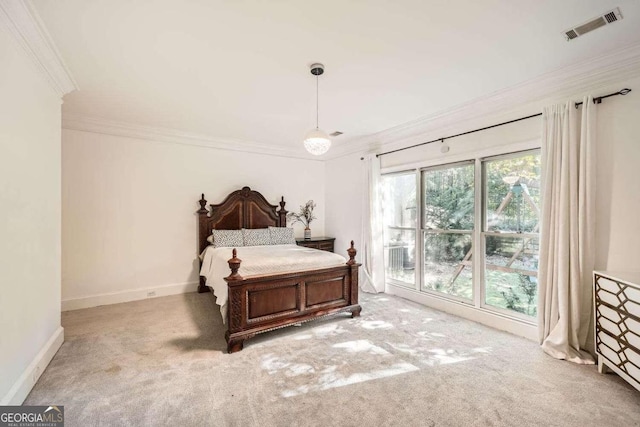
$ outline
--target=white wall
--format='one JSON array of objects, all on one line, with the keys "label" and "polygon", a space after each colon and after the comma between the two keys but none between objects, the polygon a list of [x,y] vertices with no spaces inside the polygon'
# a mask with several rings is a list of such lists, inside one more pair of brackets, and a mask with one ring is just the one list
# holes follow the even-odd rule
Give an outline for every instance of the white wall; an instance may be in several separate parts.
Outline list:
[{"label": "white wall", "polygon": [[597,136],[598,140],[597,177],[596,245],[596,269],[616,271],[640,271],[640,248],[637,238],[640,234],[640,78],[623,83],[621,87],[629,87],[634,90],[628,95],[607,99],[599,106]]},{"label": "white wall", "polygon": [[[362,250],[362,211],[365,181],[363,161],[360,160],[361,155],[350,155],[326,162],[326,193],[325,226],[328,236],[336,237],[335,246],[335,252],[344,255],[352,239],[357,250]],[[355,255],[359,262],[363,261],[361,255]]]},{"label": "white wall", "polygon": [[[435,164],[443,164],[472,159],[477,156],[488,156],[498,153],[522,150],[532,146],[539,146],[541,123],[540,117],[535,117],[526,120],[472,134],[466,135],[445,141],[450,150],[445,154],[441,153],[442,142],[437,142],[412,149],[387,155],[381,157],[381,167],[383,171],[396,170],[404,170],[409,168],[429,166]],[[451,129],[450,135],[472,129],[486,126],[486,122],[477,122],[477,126],[465,121],[462,128]],[[504,122],[513,117],[507,116],[496,116],[491,124]],[[428,135],[423,140],[430,141],[443,135],[436,136]]]},{"label": "white wall", "polygon": [[[585,93],[596,95],[606,94],[628,86],[634,90],[629,95],[606,99],[599,106],[598,123],[597,196],[598,202],[596,240],[593,244],[597,247],[596,268],[606,270],[640,271],[640,247],[632,236],[640,236],[640,196],[638,170],[640,163],[640,78],[635,78],[620,81],[609,86],[596,88],[577,94],[571,99],[580,100]],[[536,145],[540,136],[541,124],[539,117],[525,121],[449,140],[450,151],[446,154],[440,153],[440,142],[382,157],[383,171],[405,170],[417,167],[447,163],[496,153],[522,150]],[[356,154],[327,161],[327,220],[325,226],[329,234],[334,234],[341,246],[357,232],[360,237],[360,198],[365,190],[362,169],[361,154]],[[380,152],[490,125],[540,112],[543,106],[566,100],[548,99],[532,103],[525,103],[514,109],[497,113],[492,116],[460,123],[404,142],[390,143]],[[477,313],[464,312],[465,307],[446,303],[420,294],[402,291],[403,296],[498,327],[504,324],[504,320]],[[529,331],[516,327],[512,332],[534,337]]]},{"label": "white wall", "polygon": [[[300,205],[312,198],[317,204],[317,220],[312,223],[312,235],[324,235],[325,185],[324,165],[321,161],[295,159],[130,138],[63,129],[63,242],[62,287],[63,310],[144,298],[152,291],[157,296],[193,290],[198,280],[197,259],[197,202],[203,192],[209,203],[220,203],[229,193],[246,185],[262,193],[270,203],[275,204],[284,196],[289,211],[298,210]],[[302,226],[298,224],[295,228],[298,235],[302,235]]]},{"label": "white wall", "polygon": [[21,404],[40,374],[62,343],[63,337],[60,314],[61,203],[60,100],[34,65],[10,35],[0,29],[0,258],[0,327],[0,404]]}]

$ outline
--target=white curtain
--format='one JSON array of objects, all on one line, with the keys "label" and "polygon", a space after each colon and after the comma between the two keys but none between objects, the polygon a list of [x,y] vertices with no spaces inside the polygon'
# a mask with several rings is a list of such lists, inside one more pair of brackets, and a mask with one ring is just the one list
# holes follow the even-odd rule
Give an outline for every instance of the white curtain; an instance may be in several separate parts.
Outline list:
[{"label": "white curtain", "polygon": [[592,277],[595,247],[595,136],[596,108],[591,97],[584,98],[581,112],[570,102],[545,108],[543,112],[542,155],[542,205],[539,276],[539,338],[543,350],[553,357],[583,364],[595,363],[588,351],[593,349],[591,329],[593,325]]},{"label": "white curtain", "polygon": [[385,279],[383,247],[383,232],[380,189],[381,185],[380,166],[380,161],[373,153],[364,158],[364,179],[365,189],[363,193],[362,220],[362,236],[363,240],[361,244],[362,252],[362,271],[364,276],[360,282],[360,287],[363,291],[375,293],[384,292],[385,286]]}]

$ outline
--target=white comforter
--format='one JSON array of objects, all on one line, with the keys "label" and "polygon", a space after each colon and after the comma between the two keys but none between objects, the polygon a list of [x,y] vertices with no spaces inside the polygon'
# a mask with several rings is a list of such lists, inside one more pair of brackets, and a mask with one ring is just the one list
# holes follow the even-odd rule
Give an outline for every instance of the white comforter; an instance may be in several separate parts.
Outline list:
[{"label": "white comforter", "polygon": [[[242,260],[239,273],[243,277],[266,274],[313,270],[344,265],[346,260],[343,256],[329,252],[311,249],[292,244],[287,245],[251,246],[237,248],[237,257]],[[216,303],[220,306],[223,322],[226,322],[228,288],[224,278],[231,274],[227,261],[232,257],[232,248],[216,248],[209,246],[203,251],[200,275],[206,277],[206,284],[211,287],[216,297]]]}]

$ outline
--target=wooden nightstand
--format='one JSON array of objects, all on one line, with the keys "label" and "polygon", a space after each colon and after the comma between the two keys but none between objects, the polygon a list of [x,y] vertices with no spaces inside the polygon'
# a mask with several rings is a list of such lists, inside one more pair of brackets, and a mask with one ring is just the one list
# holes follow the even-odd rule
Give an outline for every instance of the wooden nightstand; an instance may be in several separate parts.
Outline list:
[{"label": "wooden nightstand", "polygon": [[313,237],[310,239],[296,238],[297,245],[326,251],[334,252],[334,244],[335,238],[331,237],[326,237]]}]

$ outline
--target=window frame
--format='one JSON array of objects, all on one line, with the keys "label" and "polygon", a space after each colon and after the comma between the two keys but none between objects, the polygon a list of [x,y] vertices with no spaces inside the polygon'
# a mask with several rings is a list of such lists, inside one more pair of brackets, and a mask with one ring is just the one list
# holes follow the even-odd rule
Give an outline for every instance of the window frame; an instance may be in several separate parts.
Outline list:
[{"label": "window frame", "polygon": [[[466,156],[461,156],[452,161],[441,163],[430,161],[414,167],[397,167],[387,168],[388,172],[384,172],[381,176],[388,176],[414,173],[416,178],[416,204],[418,210],[415,231],[415,273],[416,277],[414,290],[422,294],[426,294],[449,301],[458,303],[470,308],[483,311],[531,325],[536,326],[539,313],[534,317],[511,310],[490,305],[486,303],[486,235],[498,235],[504,237],[516,237],[520,238],[533,237],[539,238],[541,234],[525,233],[498,233],[485,231],[487,194],[486,183],[486,170],[485,165],[488,161],[515,158],[531,154],[540,154],[541,150],[538,141],[532,141],[508,151],[491,150],[497,154],[484,152],[480,153],[470,153]],[[424,204],[423,172],[449,168],[453,166],[467,164],[474,164],[474,213],[473,230],[471,230],[472,252],[472,300],[424,288],[424,238],[427,230],[424,227]],[[385,268],[385,279],[387,283],[407,289],[412,289],[409,283],[387,277]],[[427,231],[437,232],[467,234],[468,230],[434,230]],[[495,147],[499,149],[505,147]]]},{"label": "window frame", "polygon": [[[390,227],[383,223],[383,233],[389,228],[401,230],[414,231],[415,237],[415,252],[414,259],[416,260],[414,270],[415,278],[414,283],[404,282],[398,279],[388,277],[387,274],[386,268],[384,268],[385,276],[385,282],[408,289],[419,290],[420,283],[419,276],[422,270],[422,266],[417,262],[419,247],[421,247],[418,240],[418,234],[420,223],[420,218],[417,214],[421,214],[420,204],[421,200],[419,181],[416,181],[416,219],[414,227],[398,227],[394,226]],[[389,177],[407,175],[419,175],[416,168],[400,170],[382,174],[381,177]],[[385,239],[383,236],[383,256],[385,260],[387,256],[384,250],[384,243]]]},{"label": "window frame", "polygon": [[494,306],[486,303],[486,236],[493,236],[523,238],[531,237],[540,239],[540,233],[518,233],[486,231],[487,225],[487,211],[486,207],[488,204],[487,180],[486,176],[487,172],[486,167],[487,162],[512,159],[525,156],[531,154],[541,154],[541,148],[530,149],[483,157],[476,160],[481,164],[482,184],[482,208],[480,217],[481,225],[478,233],[478,237],[480,241],[482,262],[480,266],[481,272],[480,292],[479,307],[488,311],[495,312],[513,317],[528,323],[533,323],[537,324],[537,315],[534,317],[515,311]]},{"label": "window frame", "polygon": [[[419,168],[418,175],[418,192],[420,196],[419,214],[420,214],[419,223],[420,249],[420,260],[416,259],[416,265],[420,264],[420,275],[416,282],[420,282],[416,290],[452,300],[468,305],[475,305],[475,297],[477,293],[475,283],[475,239],[475,233],[477,210],[477,199],[476,172],[475,159],[446,163]],[[425,224],[426,216],[424,210],[424,202],[423,197],[426,190],[423,185],[425,172],[449,169],[454,167],[472,165],[474,168],[474,180],[473,184],[474,194],[474,228],[470,230],[425,229]],[[469,299],[435,290],[425,288],[424,271],[424,242],[427,234],[462,234],[471,236],[472,250],[472,258],[473,262],[471,270],[472,274],[472,297]]]}]

